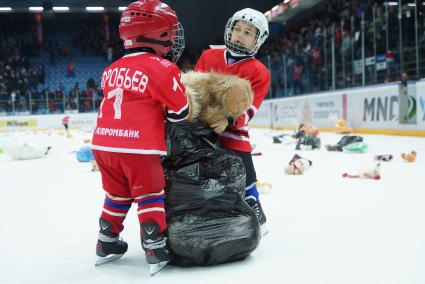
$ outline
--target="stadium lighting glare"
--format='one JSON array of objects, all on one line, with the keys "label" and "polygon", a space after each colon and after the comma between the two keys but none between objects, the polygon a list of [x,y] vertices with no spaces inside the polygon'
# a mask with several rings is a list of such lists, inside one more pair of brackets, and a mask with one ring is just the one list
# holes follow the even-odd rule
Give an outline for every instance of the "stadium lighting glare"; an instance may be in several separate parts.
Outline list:
[{"label": "stadium lighting glare", "polygon": [[104,9],[104,7],[86,7],[86,10],[89,11],[103,11]]},{"label": "stadium lighting glare", "polygon": [[410,7],[414,7],[417,5],[414,3],[408,3],[408,6]]},{"label": "stadium lighting glare", "polygon": [[119,7],[119,9],[118,7],[119,11],[123,11],[128,7]]},{"label": "stadium lighting glare", "polygon": [[13,9],[10,7],[0,7],[0,11],[10,11]]},{"label": "stadium lighting glare", "polygon": [[52,9],[55,11],[69,11],[69,7],[53,7]]},{"label": "stadium lighting glare", "polygon": [[396,6],[399,4],[396,2],[387,2],[389,6]]},{"label": "stadium lighting glare", "polygon": [[29,7],[29,10],[32,11],[42,11],[45,9],[42,7]]}]

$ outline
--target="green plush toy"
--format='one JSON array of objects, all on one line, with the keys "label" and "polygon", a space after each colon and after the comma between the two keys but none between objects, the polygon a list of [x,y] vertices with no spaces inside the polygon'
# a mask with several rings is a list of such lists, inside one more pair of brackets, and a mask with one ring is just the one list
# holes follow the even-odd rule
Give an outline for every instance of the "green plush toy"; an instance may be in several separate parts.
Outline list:
[{"label": "green plush toy", "polygon": [[368,146],[366,143],[362,142],[356,142],[354,143],[348,144],[347,146],[343,147],[343,151],[345,152],[352,153],[364,153],[367,151],[368,147]]}]

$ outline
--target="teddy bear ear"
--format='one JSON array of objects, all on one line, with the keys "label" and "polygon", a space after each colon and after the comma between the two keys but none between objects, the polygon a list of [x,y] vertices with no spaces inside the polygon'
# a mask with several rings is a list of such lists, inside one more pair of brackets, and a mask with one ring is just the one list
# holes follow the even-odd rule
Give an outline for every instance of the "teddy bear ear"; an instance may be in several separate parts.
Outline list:
[{"label": "teddy bear ear", "polygon": [[225,93],[223,100],[223,106],[226,111],[232,116],[237,116],[241,114],[248,109],[252,104],[253,99],[249,89],[246,86],[237,84],[230,87]]}]

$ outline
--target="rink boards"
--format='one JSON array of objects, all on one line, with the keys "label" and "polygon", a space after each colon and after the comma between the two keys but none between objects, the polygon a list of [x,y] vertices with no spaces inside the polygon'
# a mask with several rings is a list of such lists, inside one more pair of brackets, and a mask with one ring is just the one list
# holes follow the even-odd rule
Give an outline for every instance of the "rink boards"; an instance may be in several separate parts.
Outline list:
[{"label": "rink boards", "polygon": [[[325,92],[318,94],[305,95],[287,98],[283,98],[264,101],[261,107],[249,125],[253,127],[263,127],[281,129],[294,129],[301,123],[309,123],[315,125],[322,131],[333,131],[336,120],[340,118],[346,119],[349,127],[353,128],[356,133],[395,134],[421,136],[425,136],[425,81],[408,83],[408,110],[404,123],[400,123],[399,114],[399,83],[395,83]],[[58,129],[63,128],[61,121],[65,114],[53,114],[51,115],[31,115],[9,116],[0,117],[0,131],[6,131],[24,129]],[[70,114],[70,128],[93,129],[96,123],[97,113],[76,114]]]},{"label": "rink boards", "polygon": [[349,126],[359,133],[394,134],[406,135],[425,136],[425,81],[408,83],[408,108],[405,122],[400,124],[399,113],[399,83],[395,83],[361,88],[347,89],[293,97],[270,100],[264,102],[251,123],[251,126],[264,127],[270,127],[278,129],[293,129],[301,123],[310,123],[324,130],[333,131],[335,123],[338,118],[343,118],[347,120]]}]

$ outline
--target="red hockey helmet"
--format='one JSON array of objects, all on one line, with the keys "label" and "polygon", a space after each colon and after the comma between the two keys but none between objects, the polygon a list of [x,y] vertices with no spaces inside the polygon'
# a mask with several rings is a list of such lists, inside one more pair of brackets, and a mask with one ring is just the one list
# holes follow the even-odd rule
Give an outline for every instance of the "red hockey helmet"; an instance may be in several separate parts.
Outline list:
[{"label": "red hockey helmet", "polygon": [[183,29],[178,20],[177,13],[167,5],[157,0],[142,0],[131,3],[122,14],[119,27],[120,38],[124,41],[124,48],[127,49],[141,47],[146,47],[151,48],[159,55],[165,57],[171,56],[173,61],[176,62],[182,53],[185,47]]}]

